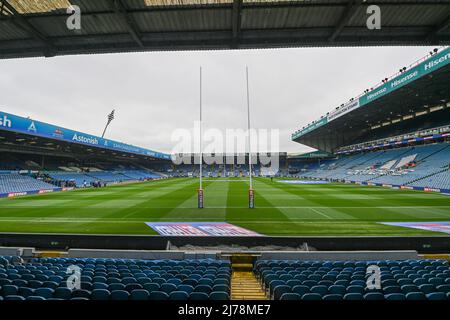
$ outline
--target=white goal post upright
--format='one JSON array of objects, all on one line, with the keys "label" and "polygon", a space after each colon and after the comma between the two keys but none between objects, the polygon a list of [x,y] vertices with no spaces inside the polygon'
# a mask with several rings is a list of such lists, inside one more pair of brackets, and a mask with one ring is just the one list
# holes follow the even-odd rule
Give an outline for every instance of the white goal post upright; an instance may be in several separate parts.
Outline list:
[{"label": "white goal post upright", "polygon": [[198,208],[201,209],[204,207],[204,197],[202,170],[203,155],[202,152],[202,68],[200,65],[199,80],[199,148],[200,146],[199,155],[199,179],[198,200]]},{"label": "white goal post upright", "polygon": [[248,66],[246,66],[246,75],[247,107],[247,113],[248,135],[248,144],[249,156],[248,154],[249,160],[249,195],[248,193],[249,199],[249,208],[252,209],[254,208],[254,191],[253,187],[252,168],[252,163],[251,142],[251,132],[250,111],[250,106],[249,87],[249,83]]}]

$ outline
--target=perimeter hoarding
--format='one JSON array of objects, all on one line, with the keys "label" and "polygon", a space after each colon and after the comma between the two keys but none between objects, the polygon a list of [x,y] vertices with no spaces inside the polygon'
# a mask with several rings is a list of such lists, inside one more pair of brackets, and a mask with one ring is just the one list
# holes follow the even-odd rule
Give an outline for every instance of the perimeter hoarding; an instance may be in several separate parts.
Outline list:
[{"label": "perimeter hoarding", "polygon": [[445,233],[450,234],[450,222],[448,221],[440,221],[438,222],[381,222],[381,224],[400,227],[404,227],[417,229],[429,231]]},{"label": "perimeter hoarding", "polygon": [[26,118],[0,111],[0,130],[3,130],[15,132],[52,139],[85,145],[93,147],[107,149],[119,152],[124,152],[147,156],[162,159],[169,160],[171,159],[170,155],[146,149],[123,143],[76,131],[56,126],[28,118]]}]

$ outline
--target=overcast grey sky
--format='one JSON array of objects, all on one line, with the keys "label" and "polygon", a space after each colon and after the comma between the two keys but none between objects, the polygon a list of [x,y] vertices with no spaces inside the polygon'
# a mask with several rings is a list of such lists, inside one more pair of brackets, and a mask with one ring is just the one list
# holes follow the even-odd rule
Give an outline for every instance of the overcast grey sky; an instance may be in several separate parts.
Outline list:
[{"label": "overcast grey sky", "polygon": [[305,152],[308,148],[290,140],[291,133],[346,101],[423,56],[433,48],[430,47],[376,47],[370,48],[312,48],[234,51],[172,52],[137,53],[1,60],[0,79],[0,110],[92,134],[101,135],[107,113],[116,108],[116,118],[111,125],[106,137],[112,139],[159,151],[170,152],[174,144],[171,140],[171,133],[178,128],[191,128],[198,115],[198,80],[199,66],[203,66],[204,118],[206,128],[246,128],[245,66],[249,65],[252,114],[252,123],[255,128],[280,129],[280,150],[292,153]]}]

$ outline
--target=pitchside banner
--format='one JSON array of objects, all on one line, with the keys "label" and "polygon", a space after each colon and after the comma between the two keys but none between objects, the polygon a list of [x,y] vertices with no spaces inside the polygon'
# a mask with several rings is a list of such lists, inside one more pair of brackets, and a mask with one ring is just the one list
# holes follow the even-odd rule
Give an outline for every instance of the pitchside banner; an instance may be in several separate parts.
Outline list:
[{"label": "pitchside banner", "polygon": [[244,236],[261,236],[260,234],[225,222],[146,222],[147,225],[163,236],[219,236],[223,237]]},{"label": "pitchside banner", "polygon": [[382,224],[393,226],[405,227],[423,230],[429,231],[440,232],[450,234],[450,223],[449,221],[445,221],[443,222],[382,222]]},{"label": "pitchside banner", "polygon": [[169,160],[171,159],[170,155],[157,152],[134,146],[79,132],[64,128],[59,127],[31,119],[18,116],[0,111],[0,130],[4,130],[22,133],[30,135],[59,140],[112,150],[131,153]]}]

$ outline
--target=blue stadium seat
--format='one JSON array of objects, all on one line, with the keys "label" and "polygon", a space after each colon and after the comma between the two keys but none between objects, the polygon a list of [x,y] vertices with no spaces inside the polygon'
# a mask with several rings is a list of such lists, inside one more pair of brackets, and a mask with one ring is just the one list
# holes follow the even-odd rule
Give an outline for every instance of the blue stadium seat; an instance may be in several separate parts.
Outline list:
[{"label": "blue stadium seat", "polygon": [[311,293],[316,293],[321,295],[322,296],[326,295],[328,292],[328,288],[326,286],[322,285],[318,285],[310,288]]},{"label": "blue stadium seat", "polygon": [[327,300],[334,301],[343,300],[343,295],[339,294],[327,294],[322,297],[323,300]]},{"label": "blue stadium seat", "polygon": [[364,295],[364,300],[384,300],[384,295],[382,293],[376,292],[369,292]]},{"label": "blue stadium seat", "polygon": [[322,300],[322,295],[315,293],[308,293],[304,294],[301,298],[301,300],[309,301],[316,300]]},{"label": "blue stadium seat", "polygon": [[54,289],[48,288],[39,288],[35,290],[34,293],[35,296],[40,296],[46,299],[51,298],[52,298],[55,291]]},{"label": "blue stadium seat", "polygon": [[427,298],[425,294],[421,292],[408,292],[410,293],[406,293],[405,298],[406,296],[406,300],[427,300]]},{"label": "blue stadium seat", "polygon": [[188,294],[189,294],[194,291],[194,287],[189,285],[181,284],[177,286],[177,291],[183,291],[187,293]]},{"label": "blue stadium seat", "polygon": [[66,300],[70,299],[72,295],[72,291],[69,289],[65,287],[58,287],[60,288],[56,288],[54,294],[52,295],[56,298],[58,298]]},{"label": "blue stadium seat", "polygon": [[185,291],[172,291],[169,295],[169,300],[188,300],[189,298],[189,294]]},{"label": "blue stadium seat", "polygon": [[169,299],[169,295],[167,293],[160,291],[152,291],[149,296],[149,300],[167,300]]},{"label": "blue stadium seat", "polygon": [[302,296],[307,293],[310,293],[310,288],[307,286],[301,285],[297,285],[292,288],[292,292],[300,295],[301,296]]},{"label": "blue stadium seat", "polygon": [[94,300],[109,300],[111,295],[110,291],[109,291],[105,289],[94,289],[91,293],[91,299]]},{"label": "blue stadium seat", "polygon": [[[386,295],[389,294],[398,293],[402,293],[402,289],[398,286],[387,286],[389,287],[385,287],[382,289],[384,294]],[[404,285],[403,287],[405,287]]]},{"label": "blue stadium seat", "polygon": [[8,296],[4,297],[4,300],[7,301],[25,300],[25,298],[21,296],[17,295],[6,295]]},{"label": "blue stadium seat", "polygon": [[273,295],[275,300],[279,300],[282,294],[283,295],[285,293],[290,293],[291,291],[291,287],[287,285],[279,285],[275,287],[273,291]]},{"label": "blue stadium seat", "polygon": [[81,289],[77,289],[73,291],[72,292],[72,298],[76,298],[80,297],[81,298],[85,298],[89,299],[91,294],[91,292],[87,290]]},{"label": "blue stadium seat", "polygon": [[284,293],[280,298],[280,300],[301,300],[301,296],[299,294],[295,293]]},{"label": "blue stadium seat", "polygon": [[189,300],[209,300],[209,295],[203,292],[192,292],[189,296]]},{"label": "blue stadium seat", "polygon": [[209,294],[212,290],[212,288],[210,286],[206,285],[198,285],[194,288],[194,292],[201,292],[209,295]]},{"label": "blue stadium seat", "polygon": [[364,300],[364,296],[360,293],[348,293],[344,295],[343,299],[346,300]]},{"label": "blue stadium seat", "polygon": [[436,290],[439,292],[448,293],[450,292],[450,284],[442,284],[444,285],[440,285],[436,286]]},{"label": "blue stadium seat", "polygon": [[177,290],[177,286],[174,284],[169,283],[165,283],[161,285],[160,290],[161,291],[166,293],[169,294],[172,292]]},{"label": "blue stadium seat", "polygon": [[338,294],[343,296],[346,292],[346,288],[345,286],[337,285],[331,285],[328,289],[329,293],[332,294]]},{"label": "blue stadium seat", "polygon": [[447,299],[447,295],[445,293],[441,292],[434,292],[432,293],[426,294],[427,299],[430,300],[445,300]]},{"label": "blue stadium seat", "polygon": [[435,286],[431,284],[423,284],[418,287],[420,291],[426,294],[433,293],[435,290]]},{"label": "blue stadium seat", "polygon": [[35,289],[30,288],[26,287],[19,287],[18,294],[18,295],[22,296],[26,298],[29,296],[33,296],[34,294]]},{"label": "blue stadium seat", "polygon": [[128,291],[122,290],[114,290],[110,292],[110,299],[113,300],[129,300],[130,296],[130,294]]},{"label": "blue stadium seat", "polygon": [[212,291],[209,296],[209,300],[229,300],[229,294],[227,292],[221,291]]},{"label": "blue stadium seat", "polygon": [[139,301],[145,300],[149,300],[150,294],[147,290],[143,289],[135,289],[131,291],[130,299],[133,300],[141,300]]},{"label": "blue stadium seat", "polygon": [[26,300],[37,301],[42,301],[47,300],[47,298],[40,296],[30,296],[26,297]]},{"label": "blue stadium seat", "polygon": [[387,300],[396,300],[394,301],[402,300],[406,300],[406,298],[404,294],[400,293],[392,293],[390,294],[385,294],[384,297]]}]

